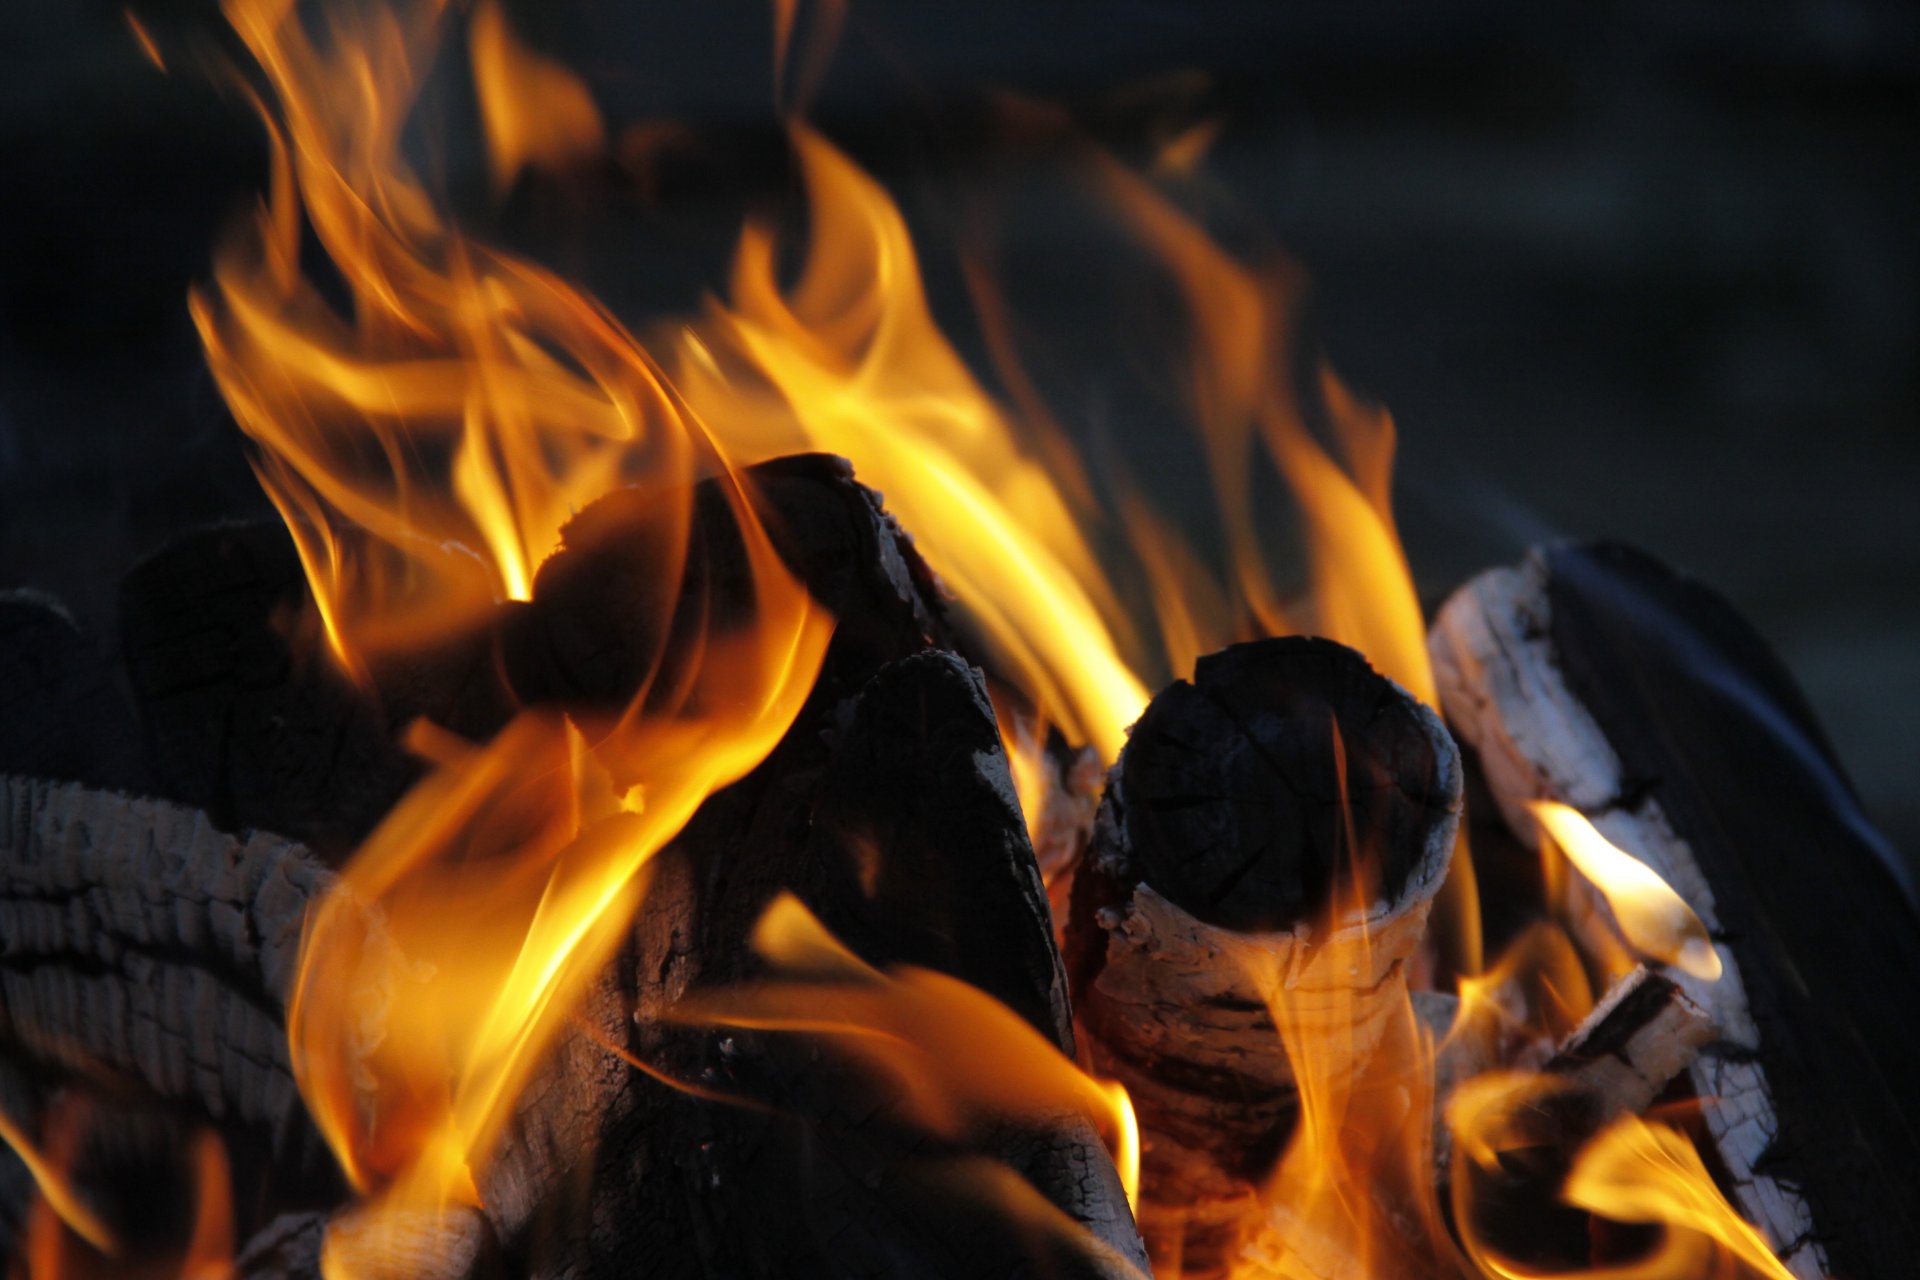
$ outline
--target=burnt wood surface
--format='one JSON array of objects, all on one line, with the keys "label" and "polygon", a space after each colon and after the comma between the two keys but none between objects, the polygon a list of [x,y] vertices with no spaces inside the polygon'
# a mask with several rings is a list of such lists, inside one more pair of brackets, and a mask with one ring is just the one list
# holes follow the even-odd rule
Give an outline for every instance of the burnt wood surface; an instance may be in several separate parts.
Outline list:
[{"label": "burnt wood surface", "polygon": [[226,831],[258,826],[306,843],[330,862],[344,859],[421,771],[399,746],[384,711],[344,675],[326,652],[316,627],[298,625],[311,609],[305,577],[290,534],[278,522],[222,525],[183,535],[135,567],[122,582],[119,610],[120,646],[141,723],[145,753],[158,794],[203,811]]},{"label": "burnt wood surface", "polygon": [[1178,681],[1157,696],[1132,730],[1117,769],[1128,800],[1121,818],[1142,879],[1167,898],[1204,922],[1239,931],[1283,930],[1324,911],[1336,886],[1352,887],[1357,865],[1366,867],[1370,891],[1396,901],[1423,849],[1424,834],[1451,805],[1437,761],[1444,751],[1415,702],[1344,645],[1316,638],[1287,638],[1234,646],[1199,660],[1192,682]]},{"label": "burnt wood surface", "polygon": [[[753,468],[748,498],[796,574],[836,619],[821,676],[787,737],[753,773],[712,798],[659,858],[630,942],[599,979],[524,1093],[510,1133],[478,1175],[487,1210],[478,1265],[559,1276],[745,1274],[811,1276],[1132,1275],[1145,1259],[1111,1160],[1085,1116],[988,1120],[962,1134],[929,1136],[871,1072],[805,1035],[728,1031],[668,1017],[680,997],[759,977],[747,934],[779,892],[795,892],[843,942],[874,964],[908,963],[952,974],[992,994],[1062,1052],[1073,1050],[1065,985],[1041,884],[981,676],[949,652],[940,588],[905,536],[842,460],[808,455]],[[111,863],[95,892],[160,913],[151,930],[187,928],[206,875],[172,863],[186,840],[154,815],[181,814],[214,853],[274,840],[227,828],[303,824],[342,857],[416,770],[392,743],[403,718],[443,705],[485,717],[514,702],[558,706],[588,727],[636,693],[660,619],[629,586],[656,567],[634,553],[652,508],[633,490],[583,511],[538,577],[533,601],[502,607],[484,643],[491,667],[512,683],[480,691],[430,683],[433,672],[377,671],[374,692],[352,687],[297,628],[305,588],[285,532],[260,525],[211,529],[164,550],[129,577],[121,624],[150,759],[165,763],[161,788],[206,803],[206,812],[88,792],[103,815],[88,828]],[[125,1049],[91,1000],[65,980],[9,994],[10,1028],[37,1026],[58,1071],[144,1070],[157,1091],[217,1114],[252,1077],[246,1064]],[[695,490],[688,557],[699,617],[721,624],[746,603],[743,545],[727,504],[711,481]],[[310,1275],[326,1201],[276,1221],[247,1250],[246,1275]],[[284,973],[254,998],[273,1097],[293,1098],[277,1004]],[[206,1038],[185,1024],[206,1001],[181,997],[153,1010],[153,1025],[188,1048]],[[179,965],[221,965],[202,929],[167,945]],[[170,869],[132,897],[112,886],[143,855]],[[48,940],[85,958],[119,935]],[[296,922],[307,903],[275,900]],[[291,1206],[271,1201],[247,1221]]]},{"label": "burnt wood surface", "polygon": [[[333,1204],[345,1189],[296,1092],[282,1016],[307,906],[332,876],[301,847],[262,833],[239,838],[218,831],[204,814],[172,804],[43,780],[0,776],[0,1055],[39,1102],[65,1083],[96,1091],[109,1116],[148,1110],[217,1129],[237,1176],[236,1210],[242,1228],[284,1208]],[[108,1186],[104,1195],[141,1198],[124,1186]],[[20,1220],[16,1203],[0,1219]],[[29,1127],[37,1118],[11,1113]]]},{"label": "burnt wood surface", "polygon": [[[1423,942],[1428,911],[1448,864],[1460,812],[1461,776],[1457,752],[1436,715],[1345,647],[1322,639],[1293,637],[1244,643],[1199,661],[1194,682],[1169,686],[1143,715],[1110,776],[1088,857],[1074,877],[1066,949],[1078,1016],[1095,1063],[1129,1087],[1144,1134],[1142,1228],[1157,1260],[1177,1258],[1195,1275],[1223,1273],[1297,1117],[1298,1095],[1270,1002],[1298,998],[1341,1014],[1338,1026],[1312,1027],[1357,1073],[1404,1001],[1410,963]],[[1329,942],[1352,945],[1365,935],[1364,963]]]},{"label": "burnt wood surface", "polygon": [[1920,1157],[1910,1085],[1920,1064],[1913,991],[1920,990],[1920,916],[1896,858],[1868,821],[1790,676],[1754,630],[1717,594],[1640,551],[1604,542],[1538,550],[1518,569],[1490,571],[1460,590],[1438,614],[1432,644],[1449,722],[1479,756],[1492,796],[1523,840],[1532,833],[1522,802],[1543,795],[1572,804],[1680,889],[1707,924],[1726,970],[1716,984],[1675,975],[1720,1027],[1689,1072],[1719,1171],[1743,1212],[1763,1225],[1797,1276],[1900,1274],[1920,1245]]},{"label": "burnt wood surface", "polygon": [[[686,995],[726,989],[762,976],[746,938],[778,893],[793,891],[835,935],[872,964],[919,964],[971,982],[1013,1009],[1064,1052],[1070,1051],[1066,992],[1039,878],[981,678],[954,655],[929,649],[880,668],[853,702],[814,704],[755,773],[713,798],[661,855],[629,949],[582,1013],[593,1027],[560,1047],[555,1059],[576,1064],[536,1082],[500,1162],[482,1183],[514,1264],[565,1277],[628,1274],[640,1258],[651,1274],[821,1276],[1126,1275],[1145,1263],[1112,1163],[1084,1118],[1066,1115],[1047,1125],[1001,1125],[956,1139],[925,1134],[875,1075],[805,1036],[687,1026],[665,1015]],[[971,1173],[983,1157],[1013,1170],[1050,1210],[1088,1229],[1084,1237],[1016,1224]],[[609,1041],[648,1066],[645,1073],[605,1054]]]}]

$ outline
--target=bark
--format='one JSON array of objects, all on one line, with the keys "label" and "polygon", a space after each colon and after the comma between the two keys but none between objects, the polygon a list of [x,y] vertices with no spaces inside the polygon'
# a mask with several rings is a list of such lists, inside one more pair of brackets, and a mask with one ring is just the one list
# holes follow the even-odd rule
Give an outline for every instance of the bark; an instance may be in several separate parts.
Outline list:
[{"label": "bark", "polygon": [[1598,1126],[1620,1114],[1643,1112],[1670,1083],[1685,1071],[1716,1032],[1708,1016],[1673,980],[1641,966],[1620,981],[1594,1008],[1542,1068],[1564,1079],[1591,1101]]},{"label": "bark", "polygon": [[[1297,1090],[1270,1011],[1277,998],[1302,1011],[1303,1033],[1336,1032],[1327,1043],[1357,1071],[1406,999],[1408,966],[1423,938],[1432,898],[1444,877],[1459,818],[1461,781],[1457,752],[1436,716],[1349,650],[1324,640],[1282,639],[1237,646],[1199,662],[1193,684],[1177,683],[1153,700],[1113,770],[1088,861],[1076,877],[1068,946],[1081,1020],[1095,1063],[1129,1087],[1146,1140],[1141,1225],[1156,1259],[1180,1258],[1191,1275],[1223,1269],[1260,1183],[1284,1147],[1297,1114]],[[1372,877],[1357,906],[1342,890],[1359,876]]]},{"label": "bark", "polygon": [[1920,979],[1920,921],[1902,865],[1865,820],[1833,754],[1779,660],[1721,598],[1640,553],[1606,544],[1538,550],[1518,569],[1493,570],[1465,586],[1438,615],[1431,643],[1449,723],[1478,756],[1492,793],[1517,836],[1532,834],[1522,803],[1542,796],[1569,803],[1674,886],[1708,926],[1725,972],[1716,984],[1676,978],[1720,1030],[1689,1071],[1718,1164],[1738,1208],[1766,1232],[1796,1276],[1896,1274],[1920,1245],[1916,1224],[1920,1156],[1906,1083],[1920,1070],[1920,1047],[1907,1006]]}]

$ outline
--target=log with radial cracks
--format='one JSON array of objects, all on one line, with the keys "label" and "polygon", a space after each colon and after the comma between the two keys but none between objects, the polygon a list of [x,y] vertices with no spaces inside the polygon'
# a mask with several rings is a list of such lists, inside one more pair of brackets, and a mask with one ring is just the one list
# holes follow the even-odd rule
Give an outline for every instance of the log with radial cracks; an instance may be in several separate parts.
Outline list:
[{"label": "log with radial cracks", "polygon": [[1920,1150],[1910,1083],[1920,1071],[1912,992],[1920,989],[1920,920],[1908,870],[1866,821],[1833,753],[1781,663],[1723,599],[1642,553],[1606,544],[1537,550],[1518,568],[1489,571],[1462,588],[1438,614],[1430,642],[1451,726],[1474,752],[1510,827],[1524,840],[1533,836],[1525,801],[1551,797],[1583,811],[1607,837],[1651,866],[1689,902],[1714,938],[1724,971],[1716,983],[1676,976],[1720,1030],[1689,1070],[1714,1158],[1739,1210],[1765,1232],[1796,1276],[1899,1274],[1920,1248]]},{"label": "log with radial cracks", "polygon": [[1271,1013],[1272,1001],[1285,997],[1309,1025],[1322,1009],[1341,1070],[1357,1070],[1405,999],[1408,972],[1447,864],[1461,808],[1461,776],[1455,747],[1435,715],[1350,650],[1326,640],[1289,638],[1239,645],[1200,661],[1193,682],[1178,682],[1153,700],[1113,770],[1088,859],[1075,880],[1067,949],[1080,1018],[1096,1064],[1129,1087],[1146,1140],[1141,1227],[1156,1258],[1180,1258],[1191,1275],[1221,1271],[1296,1118],[1299,1095]]}]

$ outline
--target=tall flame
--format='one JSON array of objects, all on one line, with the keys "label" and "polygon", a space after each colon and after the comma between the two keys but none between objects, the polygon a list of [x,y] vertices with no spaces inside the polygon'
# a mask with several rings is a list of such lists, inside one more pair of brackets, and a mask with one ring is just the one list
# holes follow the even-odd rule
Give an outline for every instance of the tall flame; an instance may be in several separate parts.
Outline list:
[{"label": "tall flame", "polygon": [[[719,309],[706,339],[687,333],[676,373],[694,405],[730,426],[725,442],[738,457],[753,459],[805,447],[842,453],[854,460],[861,479],[880,490],[933,566],[981,623],[1004,673],[1030,695],[1039,714],[1111,759],[1148,698],[1144,681],[1124,659],[1115,620],[1124,617],[1065,494],[1042,462],[1023,447],[1013,425],[984,391],[938,329],[926,305],[915,253],[904,221],[882,188],[819,134],[795,124],[791,135],[810,192],[813,233],[803,274],[791,292],[778,287],[774,234],[758,224],[744,231],[735,262],[731,306]],[[755,372],[773,392],[748,409]]]},{"label": "tall flame", "polygon": [[[484,624],[500,599],[525,599],[571,512],[625,482],[644,481],[659,510],[643,529],[673,608],[659,626],[679,647],[669,683],[638,689],[628,711],[587,739],[561,718],[528,711],[488,744],[468,749],[423,726],[411,739],[437,766],[387,817],[310,922],[288,1017],[296,1075],[312,1112],[356,1187],[396,1211],[478,1201],[475,1178],[528,1074],[586,982],[601,969],[643,892],[645,866],[710,793],[747,773],[782,737],[813,684],[830,624],[778,558],[726,456],[639,344],[593,300],[529,261],[473,241],[449,223],[400,155],[400,135],[443,16],[436,5],[405,13],[339,8],[324,47],[308,35],[287,0],[231,0],[227,13],[262,70],[271,96],[257,101],[272,143],[272,196],[218,257],[212,286],[191,301],[210,364],[237,420],[259,446],[255,467],[295,537],[334,653],[363,680],[387,657]],[[498,176],[580,141],[596,120],[584,88],[557,66],[519,47],[492,5],[478,14],[473,50]],[[746,552],[754,617],[724,630],[705,616],[687,553],[691,485],[716,475]],[[347,299],[344,311],[299,267],[303,220],[327,254]]]}]

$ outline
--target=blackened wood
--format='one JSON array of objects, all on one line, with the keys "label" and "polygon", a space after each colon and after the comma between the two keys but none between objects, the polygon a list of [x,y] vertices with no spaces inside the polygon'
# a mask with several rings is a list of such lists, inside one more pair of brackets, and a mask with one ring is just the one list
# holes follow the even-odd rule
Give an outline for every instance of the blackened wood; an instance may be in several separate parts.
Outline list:
[{"label": "blackened wood", "polygon": [[112,789],[139,790],[146,780],[132,715],[110,664],[56,600],[30,590],[0,591],[0,773],[75,781]]},{"label": "blackened wood", "polygon": [[1415,702],[1347,647],[1316,638],[1284,638],[1234,646],[1198,661],[1193,682],[1178,681],[1156,697],[1133,728],[1117,769],[1129,800],[1121,818],[1140,876],[1163,896],[1206,923],[1243,932],[1286,929],[1326,909],[1335,886],[1351,887],[1358,867],[1366,867],[1369,892],[1396,901],[1424,851],[1427,831],[1457,807],[1457,785],[1439,763],[1452,749]]},{"label": "blackened wood", "polygon": [[[623,711],[644,688],[675,689],[675,663],[700,651],[690,640],[703,628],[721,630],[751,622],[755,579],[727,480],[710,479],[695,486],[689,499],[669,501],[656,491],[634,487],[609,493],[582,511],[562,530],[562,547],[539,568],[531,601],[503,611],[504,656],[512,688],[527,703],[560,705],[577,715]],[[812,697],[823,706],[847,699],[885,661],[949,639],[939,585],[875,493],[856,482],[850,463],[829,454],[782,457],[744,470],[739,488],[785,564],[835,619],[834,642]],[[668,562],[665,548],[681,548],[681,563]]]},{"label": "blackened wood", "polygon": [[1677,887],[1707,924],[1727,972],[1710,987],[1680,979],[1722,1027],[1690,1072],[1710,1138],[1739,1208],[1768,1231],[1797,1275],[1897,1272],[1920,1244],[1920,1143],[1916,1143],[1910,1082],[1920,1065],[1910,994],[1920,985],[1920,923],[1895,857],[1865,820],[1824,738],[1777,657],[1723,599],[1642,553],[1604,543],[1538,551],[1516,570],[1493,570],[1462,589],[1438,616],[1432,644],[1449,721],[1477,748],[1492,790],[1517,833],[1531,831],[1520,804],[1542,795],[1571,803]]},{"label": "blackened wood", "polygon": [[147,763],[160,795],[205,812],[225,831],[256,827],[283,833],[337,863],[355,847],[419,773],[419,766],[399,748],[384,710],[348,679],[328,656],[312,616],[305,578],[291,538],[279,523],[222,525],[184,535],[133,569],[122,583],[119,626],[122,653],[142,725]]},{"label": "blackened wood", "polygon": [[1128,1086],[1144,1133],[1141,1225],[1157,1261],[1178,1258],[1192,1275],[1223,1273],[1244,1230],[1258,1216],[1257,1191],[1293,1130],[1299,1094],[1270,1009],[1278,999],[1325,1011],[1326,1026],[1303,1026],[1357,1073],[1406,1001],[1409,963],[1424,940],[1426,917],[1448,865],[1460,812],[1461,778],[1457,752],[1437,716],[1345,648],[1323,639],[1287,638],[1242,644],[1200,662],[1193,685],[1178,683],[1155,698],[1112,772],[1087,861],[1075,876],[1066,947],[1077,1011],[1095,1063]]},{"label": "blackened wood", "polygon": [[[506,1247],[527,1266],[562,1275],[624,1274],[641,1255],[661,1274],[1018,1275],[1046,1261],[1069,1274],[1115,1274],[1144,1259],[1110,1160],[1083,1118],[956,1143],[922,1134],[869,1074],[802,1038],[689,1030],[663,1018],[679,995],[756,978],[746,938],[778,892],[796,892],[833,932],[873,964],[917,963],[983,988],[1070,1052],[1070,1021],[1043,888],[1014,797],[999,734],[978,673],[930,646],[948,641],[941,590],[907,538],[843,460],[818,455],[782,459],[744,472],[742,489],[787,565],[836,621],[821,673],[793,727],[760,768],[707,803],[657,863],[632,945],[581,1011],[587,1029],[559,1046],[482,1185]],[[671,688],[674,651],[694,626],[725,628],[748,618],[753,578],[732,500],[718,479],[695,488],[678,581],[662,587],[659,551],[687,513],[640,489],[610,495],[577,516],[536,578],[532,602],[507,610],[503,646],[513,687],[529,703],[558,703],[584,724],[628,706],[648,681]],[[1009,1168],[1085,1241],[1038,1246],[1003,1210],[955,1193],[951,1171],[983,1155]],[[608,1054],[612,1043],[662,1076],[750,1103],[733,1107],[672,1087]]]},{"label": "blackened wood", "polygon": [[1740,958],[1749,1002],[1761,1023],[1761,1052],[1781,1124],[1766,1159],[1802,1171],[1834,1269],[1844,1274],[1892,1274],[1920,1250],[1920,1116],[1912,1089],[1920,1074],[1920,920],[1911,869],[1872,827],[1797,686],[1756,632],[1719,596],[1643,554],[1616,544],[1555,547],[1546,558],[1553,645],[1569,687],[1600,725],[1628,777],[1647,784],[1713,886],[1720,926]]},{"label": "blackened wood", "polygon": [[[749,1104],[721,1105],[614,1061],[611,1076],[581,1070],[532,1090],[538,1099],[484,1190],[492,1207],[534,1194],[515,1211],[529,1226],[507,1234],[524,1266],[567,1277],[624,1274],[640,1256],[662,1277],[743,1274],[844,1276],[1125,1275],[1145,1261],[1110,1159],[1079,1116],[949,1140],[925,1134],[873,1074],[805,1037],[688,1028],[662,1017],[682,995],[757,978],[746,935],[778,892],[794,891],[834,933],[870,962],[923,964],[981,986],[1067,1051],[1067,1004],[1041,886],[980,676],[950,654],[927,651],[881,668],[851,705],[814,707],[754,774],[713,799],[663,855],[617,980],[590,1000],[586,1015],[598,1029],[559,1051],[588,1058],[609,1038],[663,1076]],[[1017,1222],[968,1172],[983,1158],[1014,1172],[1038,1205],[1079,1227],[1071,1234]],[[564,1177],[565,1161],[589,1154],[591,1172]]]},{"label": "blackened wood", "polygon": [[260,833],[241,839],[221,833],[201,814],[171,804],[45,781],[0,777],[0,1043],[9,1061],[53,1084],[65,1081],[168,1107],[184,1118],[214,1125],[248,1191],[241,1210],[335,1203],[345,1191],[294,1086],[282,1016],[307,906],[332,882],[329,873],[297,845]]}]

